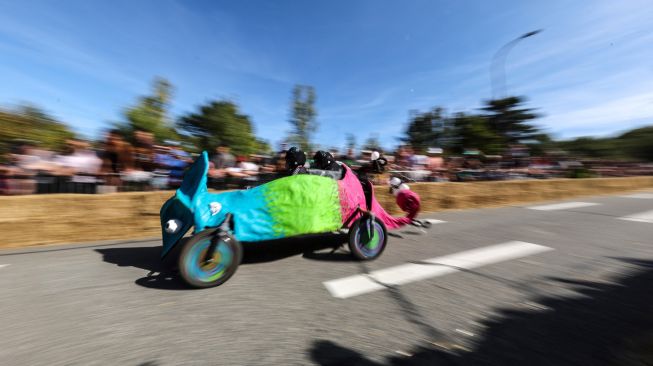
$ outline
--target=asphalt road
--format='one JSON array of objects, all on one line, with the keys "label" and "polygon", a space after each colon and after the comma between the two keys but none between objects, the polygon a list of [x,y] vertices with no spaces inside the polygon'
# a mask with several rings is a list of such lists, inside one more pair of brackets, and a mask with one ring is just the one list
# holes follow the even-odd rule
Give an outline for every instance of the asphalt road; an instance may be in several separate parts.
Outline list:
[{"label": "asphalt road", "polygon": [[[401,237],[392,237],[382,257],[372,262],[353,262],[345,249],[332,254],[325,248],[339,238],[316,238],[286,241],[247,249],[244,261],[233,278],[218,288],[188,291],[174,276],[164,274],[147,277],[149,271],[161,271],[158,242],[138,242],[99,246],[69,246],[0,252],[0,365],[384,365],[388,364],[461,365],[554,365],[641,365],[653,358],[653,194],[633,196],[583,197],[568,201],[585,203],[533,208],[529,206],[443,212],[427,216],[443,221],[424,234],[412,228],[397,232]],[[397,266],[410,264],[424,276],[344,298],[334,297],[323,282],[361,274],[364,280],[381,273],[400,276]],[[544,249],[494,261],[492,253],[510,256],[515,244]],[[475,254],[479,262],[468,262],[470,249],[486,248]],[[438,272],[430,268],[449,268]]]}]

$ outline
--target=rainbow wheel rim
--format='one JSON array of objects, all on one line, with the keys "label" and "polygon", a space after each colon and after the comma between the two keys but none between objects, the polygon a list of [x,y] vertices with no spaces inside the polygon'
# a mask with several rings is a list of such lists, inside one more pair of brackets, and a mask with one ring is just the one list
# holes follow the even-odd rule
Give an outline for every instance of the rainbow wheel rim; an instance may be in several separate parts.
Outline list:
[{"label": "rainbow wheel rim", "polygon": [[380,252],[383,247],[382,244],[385,239],[383,229],[378,222],[374,221],[371,226],[371,237],[365,242],[363,242],[363,231],[368,229],[366,227],[367,223],[360,222],[362,223],[359,226],[355,238],[355,245],[365,257],[372,257],[376,256]]},{"label": "rainbow wheel rim", "polygon": [[203,282],[213,282],[224,276],[228,268],[232,265],[234,258],[234,253],[231,247],[223,241],[219,241],[217,245],[210,263],[204,263],[204,257],[210,245],[210,238],[206,238],[194,244],[187,255],[184,263],[188,273],[191,277]]}]

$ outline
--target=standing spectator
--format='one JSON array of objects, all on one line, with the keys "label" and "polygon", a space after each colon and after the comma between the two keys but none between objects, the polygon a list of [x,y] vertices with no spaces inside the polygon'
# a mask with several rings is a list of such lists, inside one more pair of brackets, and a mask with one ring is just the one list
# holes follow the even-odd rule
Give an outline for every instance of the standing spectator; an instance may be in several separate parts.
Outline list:
[{"label": "standing spectator", "polygon": [[428,160],[427,158],[427,168],[432,171],[438,170],[444,168],[444,160],[442,157],[442,152],[443,152],[441,148],[429,148],[427,151]]},{"label": "standing spectator", "polygon": [[90,146],[87,142],[75,139],[71,139],[67,141],[68,154],[59,155],[55,158],[55,162],[60,168],[60,172],[65,175],[74,175],[79,174],[94,175],[98,174],[102,165],[102,161],[94,151],[90,150]]},{"label": "standing spectator", "polygon": [[249,176],[254,176],[259,174],[260,167],[253,160],[249,161],[247,161],[245,157],[240,157],[239,159],[240,161],[238,165],[238,168],[240,168],[242,173],[243,173]]},{"label": "standing spectator", "polygon": [[278,152],[274,158],[273,162],[275,167],[275,172],[279,175],[283,175],[286,169],[285,166],[285,158],[287,151],[284,144],[282,144],[283,149]]},{"label": "standing spectator", "polygon": [[156,168],[153,173],[152,185],[156,189],[167,189],[171,180],[172,180],[171,173],[171,167],[174,163],[170,154],[167,146],[159,145],[154,145],[154,161]]},{"label": "standing spectator", "polygon": [[20,153],[17,157],[17,166],[25,173],[30,174],[34,178],[36,185],[36,193],[56,193],[61,191],[61,180],[59,177],[60,174],[58,165],[54,161],[54,152],[47,150],[38,148],[30,142],[22,145]]},{"label": "standing spectator", "polygon": [[96,177],[102,165],[102,161],[94,151],[90,150],[90,145],[84,141],[75,139],[71,139],[66,142],[67,153],[56,156],[54,161],[59,167],[56,172],[57,180],[58,192],[63,193],[95,193],[97,181]]},{"label": "standing spectator", "polygon": [[397,154],[397,164],[402,167],[405,168],[411,168],[413,164],[413,151],[411,147],[404,145],[403,145],[399,147]]},{"label": "standing spectator", "polygon": [[230,148],[224,145],[220,145],[216,150],[216,154],[214,156],[211,160],[213,166],[209,173],[213,177],[219,178],[227,175],[227,168],[234,168],[236,164],[236,160],[234,156],[230,153]]},{"label": "standing spectator", "polygon": [[40,172],[49,173],[56,170],[56,165],[52,162],[53,152],[46,150],[37,148],[33,143],[25,141],[21,143],[15,153],[15,165],[25,172],[35,173],[35,174]]},{"label": "standing spectator", "polygon": [[154,160],[158,168],[156,171],[156,188],[161,189],[180,186],[186,167],[193,162],[189,154],[178,147],[172,141],[167,141],[168,146],[157,146]]},{"label": "standing spectator", "polygon": [[444,175],[445,169],[444,160],[442,156],[443,149],[439,148],[427,148],[427,163],[426,168],[431,172],[430,176],[430,180],[437,181],[444,180]]},{"label": "standing spectator", "polygon": [[275,170],[274,162],[272,157],[263,155],[256,155],[252,154],[250,157],[250,161],[259,166],[259,172],[265,174],[273,173]]},{"label": "standing spectator", "polygon": [[134,169],[147,172],[151,172],[155,169],[154,154],[154,137],[152,133],[140,130],[134,132]]},{"label": "standing spectator", "polygon": [[130,144],[123,140],[123,139],[117,130],[111,130],[107,132],[103,148],[102,158],[103,162],[101,171],[105,176],[105,183],[110,186],[121,186],[120,172],[131,172],[133,169],[133,150]]},{"label": "standing spectator", "polygon": [[339,160],[347,165],[351,167],[355,162],[356,158],[354,150],[355,149],[349,148],[346,154],[339,157]]},{"label": "standing spectator", "polygon": [[36,182],[34,178],[35,174],[33,171],[24,169],[21,165],[21,159],[25,153],[25,149],[26,147],[22,145],[13,146],[7,163],[1,166],[0,167],[0,194],[31,194],[36,192]]},{"label": "standing spectator", "polygon": [[153,170],[155,169],[153,144],[154,140],[153,135],[149,132],[137,130],[134,135],[135,141],[134,147],[130,147],[131,155],[131,167],[120,172],[123,183],[127,183],[127,186],[123,185],[123,189],[128,190],[147,190],[151,188],[151,183],[153,176]]}]

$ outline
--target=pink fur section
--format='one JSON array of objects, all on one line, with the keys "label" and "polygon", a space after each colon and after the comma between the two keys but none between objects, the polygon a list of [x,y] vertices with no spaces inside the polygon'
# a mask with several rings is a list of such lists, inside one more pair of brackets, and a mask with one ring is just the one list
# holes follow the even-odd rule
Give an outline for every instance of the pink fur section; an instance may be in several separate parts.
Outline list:
[{"label": "pink fur section", "polygon": [[360,182],[349,167],[345,166],[346,172],[345,177],[338,181],[339,193],[341,208],[341,213],[343,222],[349,218],[359,206],[365,209],[365,197]]},{"label": "pink fur section", "polygon": [[[346,169],[346,173],[344,178],[338,181],[339,189],[339,194],[341,206],[341,212],[343,223],[352,215],[359,206],[363,209],[366,209],[365,196],[361,185],[358,179],[348,166]],[[414,214],[410,217],[400,217],[402,218],[393,217],[384,210],[375,198],[373,198],[372,205],[372,211],[385,225],[388,230],[396,229],[410,223]]]}]

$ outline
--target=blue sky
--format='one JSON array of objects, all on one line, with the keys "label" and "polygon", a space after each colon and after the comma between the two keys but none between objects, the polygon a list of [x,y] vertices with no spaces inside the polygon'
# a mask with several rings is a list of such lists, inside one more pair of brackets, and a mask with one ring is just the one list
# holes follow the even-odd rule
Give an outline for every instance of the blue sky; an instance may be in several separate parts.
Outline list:
[{"label": "blue sky", "polygon": [[649,1],[484,1],[427,0],[397,1],[378,0],[280,1],[72,1],[1,1],[0,11],[0,105],[8,107],[25,101],[38,105],[87,136],[97,136],[110,121],[120,120],[122,111],[147,91],[154,76],[164,76],[175,85],[172,118],[194,110],[200,104],[214,98],[231,98],[252,118],[258,135],[276,144],[289,132],[288,117],[291,87],[298,82],[316,87],[319,128],[315,141],[328,146],[343,146],[345,132],[356,133],[359,143],[376,132],[385,146],[395,145],[408,119],[408,111],[441,106],[452,112],[476,109],[491,95],[489,68],[492,56],[503,44],[528,31],[541,28],[545,31],[518,44],[507,58],[507,93],[527,96],[531,105],[544,116],[536,122],[559,139],[583,135],[607,135],[653,122],[653,3]]}]

